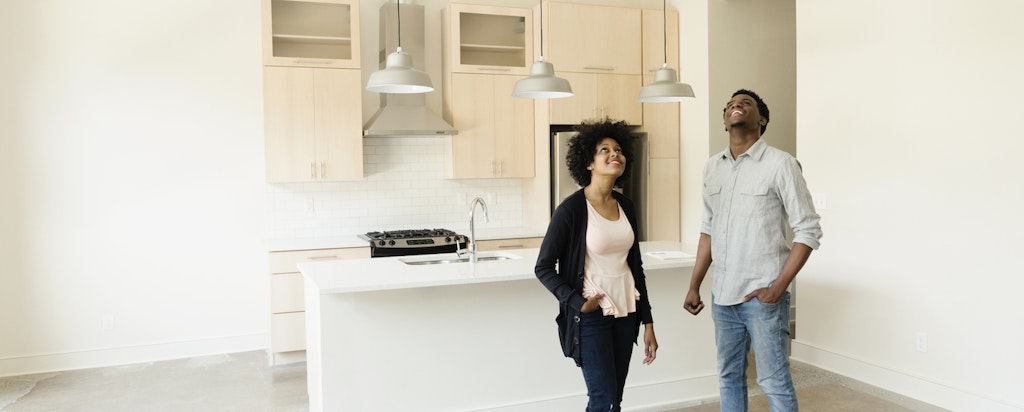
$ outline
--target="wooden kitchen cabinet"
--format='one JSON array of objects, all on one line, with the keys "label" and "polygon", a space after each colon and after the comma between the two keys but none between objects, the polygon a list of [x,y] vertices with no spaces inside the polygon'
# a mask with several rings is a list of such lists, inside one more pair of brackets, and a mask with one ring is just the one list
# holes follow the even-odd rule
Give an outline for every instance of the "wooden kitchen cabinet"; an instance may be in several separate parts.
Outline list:
[{"label": "wooden kitchen cabinet", "polygon": [[[552,62],[559,71],[572,72],[641,75],[641,23],[641,9],[571,3],[546,2],[544,6],[544,44],[543,48],[546,60]],[[571,83],[575,91],[575,83]]]},{"label": "wooden kitchen cabinet", "polygon": [[641,86],[642,76],[638,75],[603,74],[565,72],[560,71],[556,74],[569,81],[574,92],[574,96],[549,100],[550,124],[577,124],[583,121],[608,118],[625,121],[629,124],[637,125],[643,123],[643,105],[636,100]]},{"label": "wooden kitchen cabinet", "polygon": [[[680,102],[671,103],[643,103],[643,131],[647,133],[649,147],[648,212],[648,222],[658,222],[649,224],[648,231],[648,240],[680,241],[680,129]],[[666,59],[670,68],[679,69],[678,45],[679,41],[678,12],[669,10],[666,18],[663,22],[662,10],[643,10],[643,84],[650,84],[654,79],[654,73],[661,68]],[[666,37],[668,54],[665,54],[665,41]]]},{"label": "wooden kitchen cabinet", "polygon": [[534,58],[533,45],[533,29],[532,10],[525,8],[515,8],[452,3],[448,5],[442,13],[443,58],[447,69],[452,72],[528,75],[530,66]]},{"label": "wooden kitchen cabinet", "polygon": [[647,207],[648,224],[647,241],[680,241],[681,216],[680,203],[680,162],[678,158],[649,158],[649,169]]},{"label": "wooden kitchen cabinet", "polygon": [[276,66],[322,67],[359,69],[360,65],[360,13],[358,0],[262,0],[264,65]]},{"label": "wooden kitchen cabinet", "polygon": [[270,183],[354,180],[362,179],[362,116],[360,104],[352,104],[352,97],[361,95],[360,70],[264,66],[264,81],[266,180]]},{"label": "wooden kitchen cabinet", "polygon": [[273,364],[286,362],[290,359],[301,360],[302,356],[289,355],[290,352],[306,350],[305,319],[304,280],[297,267],[299,263],[308,262],[366,258],[370,257],[369,247],[348,248],[269,252],[271,306],[270,323],[270,350]]},{"label": "wooden kitchen cabinet", "polygon": [[446,96],[445,119],[459,130],[459,134],[452,136],[445,151],[446,177],[451,178],[518,178],[534,176],[535,155],[534,150],[534,102],[530,99],[518,99],[511,97],[511,91],[519,77],[504,75],[452,73],[444,89]]}]

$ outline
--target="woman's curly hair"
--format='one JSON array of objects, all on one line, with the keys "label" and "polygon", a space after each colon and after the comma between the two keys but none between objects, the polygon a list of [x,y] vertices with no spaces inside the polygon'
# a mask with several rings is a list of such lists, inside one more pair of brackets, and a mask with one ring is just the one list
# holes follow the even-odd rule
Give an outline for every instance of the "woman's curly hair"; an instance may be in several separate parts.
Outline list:
[{"label": "woman's curly hair", "polygon": [[615,121],[607,119],[601,121],[583,122],[573,128],[578,134],[570,140],[566,158],[566,163],[570,174],[579,185],[584,187],[590,184],[592,172],[586,168],[594,161],[594,157],[597,152],[597,145],[605,138],[612,138],[622,147],[622,156],[626,158],[624,173],[614,182],[618,186],[628,179],[633,161],[633,146],[634,137],[631,127],[624,121]]}]

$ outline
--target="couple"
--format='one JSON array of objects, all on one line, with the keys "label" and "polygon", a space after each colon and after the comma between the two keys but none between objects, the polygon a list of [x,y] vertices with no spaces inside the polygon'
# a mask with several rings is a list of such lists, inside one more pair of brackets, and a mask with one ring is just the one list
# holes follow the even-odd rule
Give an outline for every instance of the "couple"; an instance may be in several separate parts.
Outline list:
[{"label": "couple", "polygon": [[[709,159],[703,173],[703,216],[696,260],[683,308],[696,316],[704,307],[698,290],[713,260],[717,263],[713,287],[712,315],[715,324],[722,411],[745,411],[747,407],[746,369],[749,346],[755,349],[759,385],[767,395],[772,411],[797,411],[797,403],[786,352],[789,329],[789,295],[786,290],[811,253],[818,246],[822,231],[798,163],[791,155],[771,147],[761,139],[769,119],[769,109],[758,95],[746,89],[735,92],[723,110],[723,121],[730,140],[729,147]],[[637,340],[640,324],[644,324],[644,365],[654,362],[658,348],[637,237],[636,215],[632,202],[611,188],[628,177],[631,142],[630,128],[623,122],[604,121],[577,126],[578,135],[570,143],[566,161],[571,175],[583,189],[566,198],[554,212],[542,244],[535,269],[537,278],[557,299],[561,308],[556,319],[563,353],[581,367],[588,390],[588,411],[619,411],[633,346]],[[785,237],[790,228],[794,235],[792,246]]]}]

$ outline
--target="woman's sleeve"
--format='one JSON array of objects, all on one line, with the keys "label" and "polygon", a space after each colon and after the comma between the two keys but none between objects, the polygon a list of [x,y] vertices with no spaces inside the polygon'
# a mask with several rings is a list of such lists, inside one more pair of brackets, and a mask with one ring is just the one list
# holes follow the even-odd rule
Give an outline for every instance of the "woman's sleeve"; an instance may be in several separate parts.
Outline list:
[{"label": "woman's sleeve", "polygon": [[[535,268],[535,275],[540,281],[556,298],[560,303],[565,304],[578,311],[586,301],[580,292],[576,290],[565,279],[571,278],[572,274],[565,276],[559,274],[556,268],[568,245],[573,228],[571,226],[569,217],[565,207],[559,207],[553,215],[541,245]],[[561,269],[571,265],[561,264]]]}]

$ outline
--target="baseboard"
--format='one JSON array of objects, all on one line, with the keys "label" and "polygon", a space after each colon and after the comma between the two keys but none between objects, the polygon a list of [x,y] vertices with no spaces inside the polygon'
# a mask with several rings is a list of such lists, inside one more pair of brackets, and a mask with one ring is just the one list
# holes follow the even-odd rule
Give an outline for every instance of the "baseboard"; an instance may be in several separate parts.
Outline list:
[{"label": "baseboard", "polygon": [[33,355],[0,359],[0,377],[14,376],[32,374],[151,362],[200,356],[267,349],[268,338],[265,333],[153,344],[49,354]]},{"label": "baseboard", "polygon": [[[718,379],[716,375],[709,375],[685,379],[653,383],[626,384],[623,406],[623,411],[644,412],[664,411],[699,405],[704,403],[717,401],[718,393]],[[507,405],[481,410],[489,412],[556,412],[583,409],[587,402],[585,392],[546,399],[540,399],[513,405]]]},{"label": "baseboard", "polygon": [[792,343],[792,353],[791,358],[895,393],[953,411],[1019,412],[1024,409],[1024,405],[1016,404],[976,393],[944,383],[917,376],[905,371],[896,370],[841,354],[794,339]]}]

